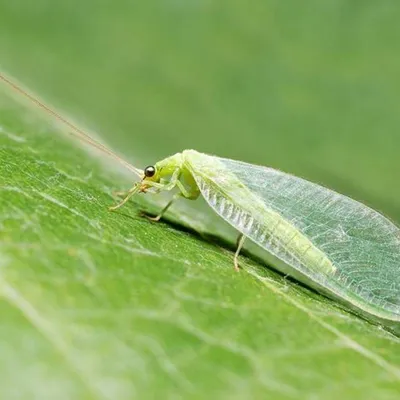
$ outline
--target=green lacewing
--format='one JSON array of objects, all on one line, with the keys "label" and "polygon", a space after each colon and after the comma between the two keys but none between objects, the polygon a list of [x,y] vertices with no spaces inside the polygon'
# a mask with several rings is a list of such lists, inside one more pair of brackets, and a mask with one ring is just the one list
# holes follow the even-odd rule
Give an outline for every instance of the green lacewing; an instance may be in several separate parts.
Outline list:
[{"label": "green lacewing", "polygon": [[[142,170],[135,168],[112,152],[8,79],[0,75],[3,81],[73,129],[72,135],[115,157],[140,178],[126,194],[120,203],[109,209],[114,210],[122,206],[136,193],[156,193],[178,189],[173,199],[179,197],[194,200],[202,196],[214,212],[239,232],[238,246],[234,259],[235,268],[238,269],[238,256],[246,238],[269,253],[298,279],[326,294],[345,303],[352,308],[376,317],[393,321],[400,321],[400,229],[382,214],[357,201],[319,185],[295,176],[270,168],[204,154],[193,150],[188,150],[178,153]],[[151,219],[159,220],[172,203],[172,199],[158,216]]]}]

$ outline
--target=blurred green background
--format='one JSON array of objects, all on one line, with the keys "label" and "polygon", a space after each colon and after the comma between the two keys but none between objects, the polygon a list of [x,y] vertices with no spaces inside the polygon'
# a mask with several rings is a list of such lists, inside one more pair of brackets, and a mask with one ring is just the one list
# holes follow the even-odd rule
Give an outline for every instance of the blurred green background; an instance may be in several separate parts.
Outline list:
[{"label": "blurred green background", "polygon": [[371,204],[400,221],[398,173],[400,84],[400,5],[395,1],[250,1],[169,0],[149,1],[76,1],[54,2],[45,0],[12,2],[1,0],[0,5],[0,65],[57,107],[66,111],[82,124],[96,131],[115,148],[122,150],[128,159],[144,165],[187,148],[275,167],[327,185]]},{"label": "blurred green background", "polygon": [[[152,224],[138,217],[134,201],[120,214],[106,213],[113,189],[121,189],[127,181],[95,168],[92,160],[60,135],[57,129],[11,101],[0,89],[1,124],[12,133],[0,136],[0,175],[8,185],[0,198],[0,249],[9,259],[0,259],[0,393],[20,393],[14,398],[80,398],[84,399],[135,398],[217,398],[398,399],[400,375],[399,339],[335,307],[333,303],[242,257],[248,274],[233,274],[231,250],[218,247],[170,223]],[[0,67],[80,125],[97,134],[139,168],[187,148],[278,168],[326,185],[374,206],[399,222],[398,150],[400,143],[400,3],[393,1],[216,1],[204,0],[98,1],[0,0]],[[196,229],[206,220],[190,213],[185,222]],[[24,238],[20,239],[20,227],[24,223]]]}]

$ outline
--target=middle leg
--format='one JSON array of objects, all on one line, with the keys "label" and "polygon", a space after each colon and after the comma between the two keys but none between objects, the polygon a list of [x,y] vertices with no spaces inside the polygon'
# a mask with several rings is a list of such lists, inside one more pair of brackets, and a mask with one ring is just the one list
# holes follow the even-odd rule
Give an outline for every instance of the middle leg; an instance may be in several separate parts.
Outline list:
[{"label": "middle leg", "polygon": [[151,217],[145,214],[144,215],[146,218],[152,221],[157,222],[162,218],[165,213],[177,198],[182,196],[181,193],[176,193],[163,209],[160,212],[157,216],[153,217]]}]

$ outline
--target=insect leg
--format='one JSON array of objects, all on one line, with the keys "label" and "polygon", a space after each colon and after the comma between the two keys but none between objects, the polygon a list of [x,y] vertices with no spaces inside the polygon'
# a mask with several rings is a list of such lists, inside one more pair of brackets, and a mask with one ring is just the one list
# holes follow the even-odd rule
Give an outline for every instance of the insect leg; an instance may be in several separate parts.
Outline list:
[{"label": "insect leg", "polygon": [[246,237],[242,233],[238,236],[237,241],[237,249],[234,256],[234,267],[236,271],[239,271],[239,267],[238,260],[239,255],[245,241]]},{"label": "insect leg", "polygon": [[187,199],[194,200],[198,198],[200,194],[199,190],[197,187],[186,189],[182,182],[178,181],[177,181],[176,185],[180,191],[180,194]]},{"label": "insect leg", "polygon": [[[176,186],[177,186],[179,190],[168,203],[161,211],[156,217],[151,217],[144,215],[150,220],[158,222],[173,203],[177,198],[182,197],[189,199],[196,199],[199,195],[198,190],[191,191],[186,189],[182,183],[177,179],[174,183],[174,186],[171,187],[171,183],[165,186],[161,190],[169,190],[168,188],[171,188],[171,189]],[[167,188],[167,189],[164,188],[167,187]]]},{"label": "insect leg", "polygon": [[180,173],[181,173],[181,168],[180,170],[179,168],[175,170],[171,177],[170,181],[166,183],[160,183],[158,184],[153,182],[149,183],[154,187],[158,188],[159,191],[167,191],[171,190],[177,185]]},{"label": "insect leg", "polygon": [[145,214],[144,215],[146,218],[152,221],[158,222],[176,199],[181,196],[181,193],[176,193],[163,209],[160,212],[156,217],[151,217]]},{"label": "insect leg", "polygon": [[110,211],[114,211],[124,205],[132,196],[138,192],[140,187],[140,183],[137,183],[127,192],[125,197],[121,202],[114,206],[110,207],[109,208]]}]

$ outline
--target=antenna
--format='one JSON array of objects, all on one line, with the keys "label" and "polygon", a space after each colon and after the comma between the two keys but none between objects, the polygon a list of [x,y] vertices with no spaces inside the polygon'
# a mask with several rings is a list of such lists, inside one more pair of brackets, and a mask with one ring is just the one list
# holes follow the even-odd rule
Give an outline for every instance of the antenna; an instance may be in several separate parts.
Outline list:
[{"label": "antenna", "polygon": [[99,150],[100,150],[119,161],[123,165],[131,171],[141,178],[143,177],[143,171],[136,168],[132,165],[113,152],[105,146],[91,138],[89,135],[49,107],[43,103],[21,88],[16,84],[4,76],[0,72],[0,79],[8,85],[14,90],[22,95],[40,108],[44,110],[51,115],[63,123],[63,124],[72,129],[72,132],[69,132],[70,135],[80,140],[81,141],[91,145]]}]

